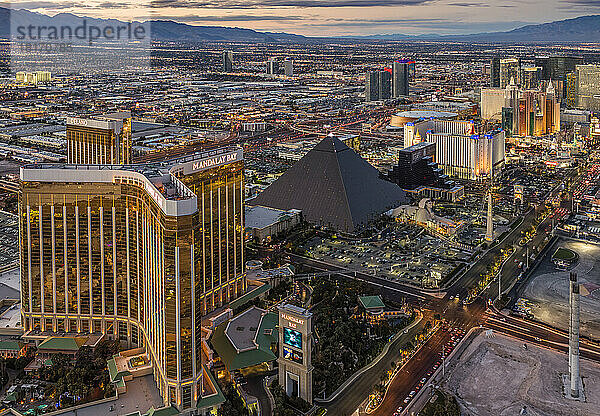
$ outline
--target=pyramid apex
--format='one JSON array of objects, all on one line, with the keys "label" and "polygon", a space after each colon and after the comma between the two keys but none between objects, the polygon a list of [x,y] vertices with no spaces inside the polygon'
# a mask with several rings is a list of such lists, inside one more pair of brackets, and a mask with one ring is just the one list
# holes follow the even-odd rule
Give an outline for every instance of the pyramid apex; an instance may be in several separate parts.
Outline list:
[{"label": "pyramid apex", "polygon": [[334,153],[339,152],[350,148],[345,144],[338,138],[331,134],[326,137],[314,147],[315,150],[329,152]]}]

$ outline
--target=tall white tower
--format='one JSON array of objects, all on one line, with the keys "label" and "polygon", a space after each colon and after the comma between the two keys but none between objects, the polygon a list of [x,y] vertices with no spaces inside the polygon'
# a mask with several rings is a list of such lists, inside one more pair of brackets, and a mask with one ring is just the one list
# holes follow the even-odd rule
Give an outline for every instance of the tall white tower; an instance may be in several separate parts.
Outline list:
[{"label": "tall white tower", "polygon": [[577,274],[572,272],[570,275],[570,318],[569,345],[569,360],[570,382],[571,398],[578,398],[580,394],[580,376],[579,372],[580,368],[579,359],[579,321],[580,315],[579,294],[580,296]]}]

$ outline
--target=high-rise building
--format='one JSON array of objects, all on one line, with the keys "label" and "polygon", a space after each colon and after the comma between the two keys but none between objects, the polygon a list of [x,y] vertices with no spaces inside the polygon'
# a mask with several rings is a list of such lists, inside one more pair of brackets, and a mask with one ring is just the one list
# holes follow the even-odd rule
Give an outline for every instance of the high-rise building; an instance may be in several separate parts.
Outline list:
[{"label": "high-rise building", "polygon": [[577,65],[583,64],[583,57],[567,56],[544,56],[535,58],[535,66],[538,66],[542,68],[542,80],[559,80],[564,81],[568,73],[574,72]]},{"label": "high-rise building", "polygon": [[284,62],[284,72],[285,76],[291,77],[294,75],[293,66],[293,60],[289,59],[286,59]]},{"label": "high-rise building", "polygon": [[47,71],[42,71],[28,72],[20,71],[16,73],[15,79],[17,83],[31,84],[46,83],[52,81],[51,72]]},{"label": "high-rise building", "polygon": [[542,67],[527,67],[522,69],[522,73],[521,77],[522,83],[522,87],[525,89],[539,89],[542,73]]},{"label": "high-rise building", "polygon": [[406,148],[421,142],[430,142],[435,143],[435,161],[446,175],[458,178],[475,180],[492,176],[494,172],[500,170],[504,164],[505,158],[505,131],[491,131],[485,134],[479,134],[475,125],[472,121],[454,121],[430,119],[414,123],[405,123],[404,128],[404,147]]},{"label": "high-rise building", "polygon": [[566,106],[569,108],[573,108],[577,107],[578,99],[578,79],[577,74],[578,73],[575,72],[567,74],[566,79],[566,92],[565,96]]},{"label": "high-rise building", "polygon": [[560,104],[552,82],[548,82],[548,86],[545,92],[529,90],[521,91],[518,102],[518,106],[514,109],[514,113],[518,115],[514,121],[514,127],[513,132],[521,136],[526,136],[539,137],[545,135],[552,134],[560,131]]},{"label": "high-rise building", "polygon": [[366,101],[379,101],[379,71],[371,71],[366,74],[365,89],[365,95]]},{"label": "high-rise building", "polygon": [[542,67],[542,80],[552,80],[557,82],[556,87],[559,94],[559,98],[564,98],[566,94],[566,90],[567,74],[572,73],[576,71],[576,66],[583,64],[583,58],[574,56],[544,56],[535,58],[535,65]]},{"label": "high-rise building", "polygon": [[398,60],[393,63],[392,68],[392,96],[395,98],[409,95],[409,88],[410,66],[411,61],[405,60]]},{"label": "high-rise building", "polygon": [[365,96],[367,101],[377,101],[391,98],[391,74],[387,71],[371,71],[366,74]]},{"label": "high-rise building", "polygon": [[453,184],[437,165],[434,161],[436,148],[435,143],[425,142],[421,142],[409,147],[399,150],[398,155],[398,164],[394,166],[388,173],[388,179],[397,184],[404,189],[412,190],[418,187],[427,185],[427,186],[443,188],[450,188]]},{"label": "high-rise building", "polygon": [[502,115],[502,109],[505,105],[506,99],[506,90],[498,88],[482,88],[480,105],[481,111],[481,118],[485,120],[500,120]]},{"label": "high-rise building", "polygon": [[595,111],[600,111],[600,65],[579,65],[576,67],[577,87],[577,108]]},{"label": "high-rise building", "polygon": [[74,164],[127,164],[131,162],[131,114],[127,112],[118,112],[90,118],[67,117],[66,127],[67,149],[67,163]]},{"label": "high-rise building", "polygon": [[22,167],[19,202],[20,232],[22,324],[27,336],[42,337],[59,333],[74,337],[92,333],[120,341],[126,346],[143,348],[152,364],[155,382],[166,404],[172,404],[181,410],[201,406],[205,365],[203,361],[201,320],[206,314],[242,295],[246,289],[243,246],[244,232],[244,182],[242,149],[225,148],[196,154],[168,162],[140,165],[29,165]]},{"label": "high-rise building", "polygon": [[512,79],[517,85],[521,85],[521,60],[518,58],[510,58],[506,59],[500,59],[500,88],[506,88],[506,86],[510,84]]},{"label": "high-rise building", "polygon": [[233,51],[223,51],[222,56],[222,72],[224,72],[229,73],[233,71]]},{"label": "high-rise building", "polygon": [[274,58],[269,58],[269,59],[266,63],[266,73],[269,75],[275,75],[279,73],[279,62]]},{"label": "high-rise building", "polygon": [[550,72],[550,57],[548,56],[539,56],[534,58],[534,65],[537,67],[541,67],[542,69],[542,79],[545,80],[549,80],[551,79]]},{"label": "high-rise building", "polygon": [[528,90],[520,88],[513,83],[508,85],[505,89],[485,88],[481,90],[481,114],[483,119],[497,119],[501,116],[503,128],[509,137],[513,135],[526,136],[541,136],[555,133],[560,131],[560,103],[552,82],[548,81],[545,91],[537,89]]},{"label": "high-rise building", "polygon": [[490,86],[493,87],[499,88],[500,86],[500,57],[495,57],[491,59],[490,70]]},{"label": "high-rise building", "polygon": [[392,96],[392,77],[390,72],[386,71],[379,71],[379,94],[380,100],[390,99]]}]

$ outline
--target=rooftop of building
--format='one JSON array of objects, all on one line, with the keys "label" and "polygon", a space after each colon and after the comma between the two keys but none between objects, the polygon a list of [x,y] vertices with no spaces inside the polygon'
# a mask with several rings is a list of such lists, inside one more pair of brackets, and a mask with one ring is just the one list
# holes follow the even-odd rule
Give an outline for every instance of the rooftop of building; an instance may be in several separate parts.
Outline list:
[{"label": "rooftop of building", "polygon": [[301,213],[301,211],[296,209],[282,210],[257,205],[255,206],[245,206],[245,226],[248,228],[254,228],[261,229],[297,215]]},{"label": "rooftop of building", "polygon": [[246,304],[252,300],[255,299],[270,290],[272,286],[267,283],[251,288],[242,296],[230,302],[229,306],[233,309],[237,309]]},{"label": "rooftop of building", "polygon": [[458,114],[453,112],[440,111],[430,110],[410,110],[406,111],[402,111],[394,115],[400,117],[419,119],[420,118],[454,118],[458,116]]},{"label": "rooftop of building", "polygon": [[115,112],[104,114],[97,117],[101,119],[112,120],[121,120],[129,118],[131,118],[131,112],[129,111],[118,111],[116,112]]},{"label": "rooftop of building", "polygon": [[21,349],[21,345],[18,341],[14,340],[6,339],[8,340],[0,340],[0,351],[18,351]]},{"label": "rooftop of building", "polygon": [[429,147],[435,146],[435,143],[429,142],[419,142],[403,149],[400,149],[400,152],[412,152]]},{"label": "rooftop of building", "polygon": [[228,324],[225,330],[225,334],[231,343],[238,352],[242,352],[251,349],[255,349],[257,346],[254,340],[257,332],[260,321],[265,311],[256,307],[252,307],[231,320]]},{"label": "rooftop of building", "polygon": [[376,296],[363,296],[359,297],[359,300],[361,304],[366,310],[373,309],[378,309],[386,307],[382,299],[379,295],[374,295]]},{"label": "rooftop of building", "polygon": [[83,345],[87,343],[89,337],[47,337],[43,342],[39,344],[38,349],[39,350],[71,351],[75,352],[79,350]]},{"label": "rooftop of building", "polygon": [[310,312],[306,309],[295,305],[289,304],[284,304],[280,306],[279,305],[278,309],[284,311],[285,313],[285,311],[297,314],[308,318],[312,316],[312,313]]},{"label": "rooftop of building", "polygon": [[[86,165],[43,163],[29,164],[21,167],[21,181],[26,182],[59,182],[128,183],[145,182],[144,186],[146,190],[169,215],[186,215],[197,211],[196,194],[175,177],[180,173],[190,174],[237,161],[243,160],[243,151],[239,147],[231,146],[207,151],[203,151],[165,161],[157,162],[122,165]],[[185,200],[191,202],[186,205],[175,205],[167,203],[167,201],[179,202]]]},{"label": "rooftop of building", "polygon": [[237,370],[272,361],[277,358],[271,349],[271,344],[276,343],[278,339],[278,314],[253,307],[228,322],[220,325],[214,331],[210,341],[215,350],[229,371]]}]

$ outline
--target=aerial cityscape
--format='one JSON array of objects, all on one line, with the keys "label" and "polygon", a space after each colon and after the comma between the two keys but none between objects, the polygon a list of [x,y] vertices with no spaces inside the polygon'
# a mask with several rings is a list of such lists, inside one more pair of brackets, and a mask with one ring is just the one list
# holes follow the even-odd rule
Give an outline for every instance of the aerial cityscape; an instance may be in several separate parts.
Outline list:
[{"label": "aerial cityscape", "polygon": [[76,415],[93,416],[463,416],[600,416],[600,19],[597,0],[554,0],[457,2],[452,0],[332,1],[295,0],[198,2],[189,0],[78,3],[52,0],[0,4],[0,416]]}]

